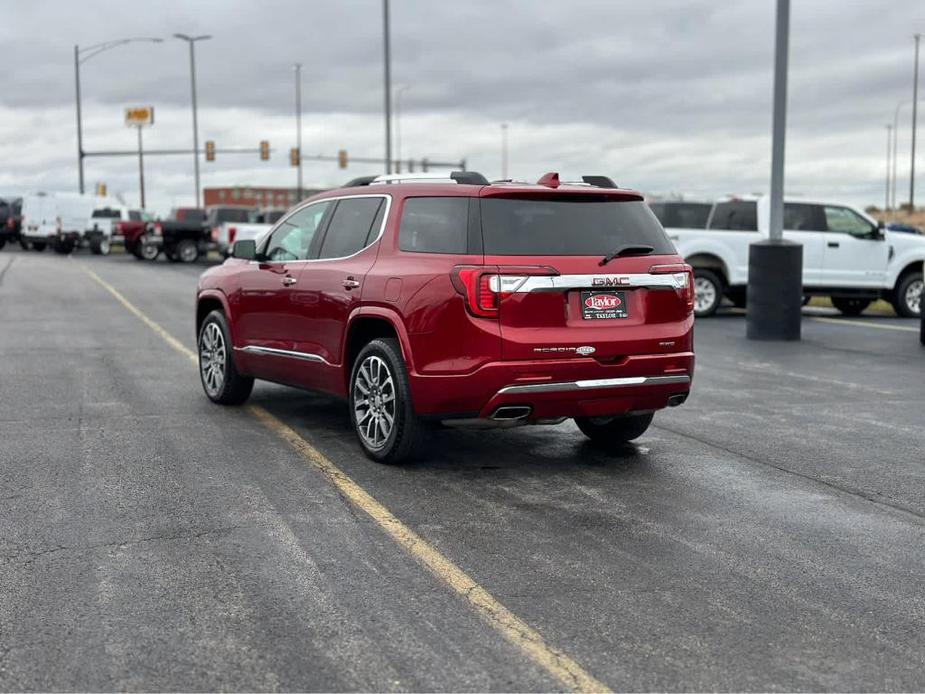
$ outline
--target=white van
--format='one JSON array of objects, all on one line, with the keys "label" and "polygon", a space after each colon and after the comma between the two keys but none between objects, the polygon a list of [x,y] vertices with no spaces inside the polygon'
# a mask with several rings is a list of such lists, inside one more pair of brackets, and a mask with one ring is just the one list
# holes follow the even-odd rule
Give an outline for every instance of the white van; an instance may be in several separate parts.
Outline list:
[{"label": "white van", "polygon": [[23,195],[21,236],[25,242],[35,250],[42,251],[50,244],[59,253],[69,253],[77,246],[86,230],[93,211],[98,207],[104,207],[113,202],[108,198],[73,193],[56,193],[38,192]]}]

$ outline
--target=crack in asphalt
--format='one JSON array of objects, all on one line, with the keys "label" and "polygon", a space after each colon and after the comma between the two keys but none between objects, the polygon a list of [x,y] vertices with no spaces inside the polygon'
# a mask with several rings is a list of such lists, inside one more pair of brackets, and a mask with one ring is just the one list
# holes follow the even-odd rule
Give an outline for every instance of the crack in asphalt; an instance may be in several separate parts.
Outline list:
[{"label": "crack in asphalt", "polygon": [[2,270],[0,270],[0,285],[2,285],[3,280],[4,276],[14,262],[16,258],[15,256],[12,256]]}]

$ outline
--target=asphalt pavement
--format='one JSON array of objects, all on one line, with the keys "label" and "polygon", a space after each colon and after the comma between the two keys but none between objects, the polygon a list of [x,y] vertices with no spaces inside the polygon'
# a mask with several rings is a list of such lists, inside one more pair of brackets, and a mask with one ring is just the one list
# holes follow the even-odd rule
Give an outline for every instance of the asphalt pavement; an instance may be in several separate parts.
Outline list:
[{"label": "asphalt pavement", "polygon": [[[801,343],[749,343],[741,313],[731,311],[696,324],[697,369],[692,396],[684,406],[657,414],[654,427],[635,444],[611,453],[597,449],[571,424],[487,432],[441,430],[425,459],[403,467],[378,466],[365,458],[348,427],[346,406],[325,396],[259,383],[251,399],[287,425],[403,523],[558,651],[613,690],[892,691],[925,689],[925,357],[915,321],[879,316],[844,320],[824,310],[807,310]],[[194,364],[151,327],[153,323],[193,350],[195,280],[204,267],[140,262],[127,255],[64,257],[5,248],[0,261],[0,690],[545,690],[570,688],[399,544],[279,435],[245,409],[214,406],[203,396]],[[116,289],[149,323],[116,299],[88,270]]]}]

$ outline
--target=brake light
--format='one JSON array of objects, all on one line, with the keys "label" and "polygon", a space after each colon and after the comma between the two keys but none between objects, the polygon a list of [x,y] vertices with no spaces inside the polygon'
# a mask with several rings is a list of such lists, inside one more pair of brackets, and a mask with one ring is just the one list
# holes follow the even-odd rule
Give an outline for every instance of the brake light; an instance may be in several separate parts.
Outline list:
[{"label": "brake light", "polygon": [[649,273],[654,274],[669,274],[673,276],[675,289],[679,296],[685,303],[686,308],[688,312],[692,312],[694,308],[694,285],[693,270],[691,266],[685,263],[677,263],[679,264],[654,265],[649,268]]},{"label": "brake light", "polygon": [[160,223],[155,223],[153,226],[153,233],[157,236],[162,236],[162,229]]},{"label": "brake light", "polygon": [[237,231],[236,227],[229,227],[228,234],[228,241],[229,245],[233,245],[235,241]]},{"label": "brake light", "polygon": [[457,291],[466,298],[467,310],[474,316],[490,318],[498,317],[501,303],[515,292],[532,276],[549,276],[559,274],[556,270],[550,267],[540,266],[515,267],[511,266],[458,266],[451,272],[451,279]]},{"label": "brake light", "polygon": [[122,221],[118,221],[115,226],[116,228],[116,233],[118,234],[122,234],[123,232],[123,223]]}]

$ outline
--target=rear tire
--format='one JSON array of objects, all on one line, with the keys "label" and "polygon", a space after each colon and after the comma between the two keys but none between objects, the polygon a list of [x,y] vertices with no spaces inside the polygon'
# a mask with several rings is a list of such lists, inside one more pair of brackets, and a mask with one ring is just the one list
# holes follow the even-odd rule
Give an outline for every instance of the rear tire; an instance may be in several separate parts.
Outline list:
[{"label": "rear tire", "polygon": [[190,264],[196,262],[199,257],[199,249],[195,242],[188,240],[183,240],[177,245],[175,253],[177,260],[185,264]]},{"label": "rear tire", "polygon": [[104,238],[94,238],[90,244],[90,250],[95,255],[109,255],[111,251],[111,245],[109,240]]},{"label": "rear tire", "polygon": [[73,252],[75,248],[74,242],[70,241],[64,241],[56,240],[53,244],[53,251],[59,254],[65,255],[69,254]]},{"label": "rear tire", "polygon": [[833,304],[844,316],[855,317],[861,315],[872,302],[868,299],[863,299],[839,297],[830,297]]},{"label": "rear tire", "polygon": [[39,252],[43,252],[46,248],[47,245],[46,242],[32,242],[31,246],[34,251]]},{"label": "rear tire", "polygon": [[891,302],[897,314],[903,317],[912,318],[921,316],[923,295],[923,274],[919,272],[912,272],[907,274],[898,282]]},{"label": "rear tire", "polygon": [[415,456],[423,447],[426,428],[414,412],[406,366],[397,339],[375,339],[368,343],[357,357],[352,368],[349,386],[349,407],[351,422],[364,453],[374,461],[386,464],[397,464]]},{"label": "rear tire", "polygon": [[200,378],[205,394],[215,403],[223,405],[239,405],[247,400],[253,389],[254,378],[239,374],[234,363],[232,344],[227,322],[222,311],[214,310],[207,315],[200,328],[198,339],[199,368]]},{"label": "rear tire", "polygon": [[713,271],[702,268],[694,268],[695,305],[694,310],[695,317],[702,318],[714,315],[720,306],[724,292],[724,284],[721,278]]},{"label": "rear tire", "polygon": [[611,417],[581,417],[575,418],[575,422],[584,435],[596,443],[604,445],[609,445],[625,443],[633,440],[644,434],[654,419],[654,413],[626,415]]}]

